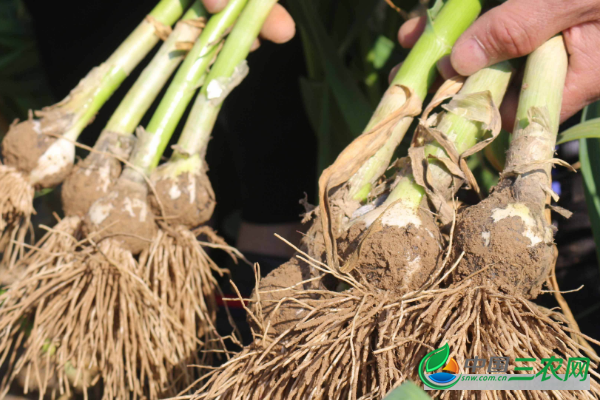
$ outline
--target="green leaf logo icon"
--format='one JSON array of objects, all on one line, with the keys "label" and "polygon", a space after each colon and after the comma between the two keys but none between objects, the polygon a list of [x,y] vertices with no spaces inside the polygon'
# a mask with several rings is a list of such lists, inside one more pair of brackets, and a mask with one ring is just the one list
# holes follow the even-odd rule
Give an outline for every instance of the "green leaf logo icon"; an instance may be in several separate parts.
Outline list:
[{"label": "green leaf logo icon", "polygon": [[426,373],[430,373],[435,371],[444,365],[445,365],[449,358],[450,352],[448,344],[446,342],[441,348],[434,350],[427,354],[421,360],[419,364],[418,374],[422,382],[427,386],[433,389],[440,390],[446,390],[452,387],[458,383],[460,379],[455,379],[449,383],[442,384],[442,383],[429,379]]},{"label": "green leaf logo icon", "polygon": [[428,356],[425,367],[426,372],[430,372],[434,371],[443,366],[446,362],[449,356],[450,351],[447,342],[444,346],[429,353],[426,357]]}]

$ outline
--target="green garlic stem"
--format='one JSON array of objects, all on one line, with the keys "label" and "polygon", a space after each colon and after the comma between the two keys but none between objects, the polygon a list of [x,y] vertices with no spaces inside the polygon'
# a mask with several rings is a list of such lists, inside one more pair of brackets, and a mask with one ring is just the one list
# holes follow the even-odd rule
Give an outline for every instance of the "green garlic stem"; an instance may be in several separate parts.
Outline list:
[{"label": "green garlic stem", "polygon": [[[507,154],[505,172],[516,171],[526,167],[529,171],[520,175],[514,186],[515,196],[525,201],[529,201],[545,204],[546,194],[542,189],[550,184],[552,164],[548,161],[553,158],[555,144],[559,126],[562,98],[568,65],[568,58],[562,34],[550,39],[529,55],[526,63],[513,136]],[[539,119],[534,126],[530,114]],[[527,168],[528,164],[533,167]]]},{"label": "green garlic stem", "polygon": [[522,129],[529,125],[528,112],[531,107],[544,107],[548,109],[551,120],[551,131],[557,135],[559,125],[563,91],[568,63],[568,59],[562,35],[552,38],[530,54],[526,63],[517,112],[513,140],[522,135]]},{"label": "green garlic stem", "polygon": [[[392,112],[403,105],[404,101],[398,97],[394,86],[403,85],[413,90],[415,95],[423,102],[429,88],[437,76],[436,63],[443,57],[449,54],[453,45],[461,34],[472,24],[481,11],[483,0],[448,0],[436,16],[429,21],[425,30],[403,63],[392,82],[392,86],[386,91],[378,107],[365,130],[369,131]],[[364,201],[372,185],[387,168],[393,154],[389,149],[394,148],[400,143],[412,121],[413,117],[405,117],[406,121],[400,122],[404,130],[391,136],[381,154],[375,155],[375,160],[366,165],[357,172],[358,177],[354,178],[348,194],[356,200]]]},{"label": "green garlic stem", "polygon": [[164,151],[176,127],[198,87],[202,82],[207,70],[219,51],[220,42],[225,33],[235,22],[241,11],[245,6],[248,0],[231,0],[223,10],[211,17],[202,33],[178,70],[146,129],[152,140],[147,140],[144,146],[136,147],[130,159],[133,164],[149,173],[157,166]]},{"label": "green garlic stem", "polygon": [[[509,85],[512,73],[512,68],[509,62],[505,61],[481,70],[468,78],[459,93],[463,95],[477,93],[489,90],[495,105],[499,106]],[[459,154],[460,154],[472,147],[483,139],[487,131],[483,129],[482,123],[474,121],[448,111],[446,111],[437,127],[443,133],[453,142]],[[410,167],[406,167],[399,173],[412,184],[397,185],[392,191],[386,200],[388,205],[401,198],[406,206],[415,210],[419,207],[425,194],[424,189],[415,182]],[[452,187],[452,176],[441,162],[429,161],[432,183],[449,200],[458,188]],[[433,141],[424,146],[425,156],[448,157],[444,149],[437,142]]]},{"label": "green garlic stem", "polygon": [[[75,141],[86,126],[124,80],[156,44],[159,39],[155,32],[156,28],[148,19],[144,19],[128,37],[103,64],[91,71],[70,94],[67,101],[59,106],[64,110],[75,114],[74,122],[64,134],[67,139]],[[170,26],[182,15],[184,10],[189,4],[191,0],[161,0],[149,15],[159,23]]]},{"label": "green garlic stem", "polygon": [[133,134],[139,123],[174,71],[186,56],[186,51],[177,49],[177,43],[182,42],[195,42],[200,34],[202,29],[185,21],[195,20],[202,17],[207,18],[208,14],[200,0],[196,0],[190,8],[176,25],[173,31],[147,66],[123,99],[103,130],[127,136]]},{"label": "green garlic stem", "polygon": [[[178,148],[173,153],[171,159],[173,161],[193,154],[197,154],[201,155],[203,160],[209,142],[211,133],[213,129],[217,119],[220,107],[209,102],[204,95],[199,94],[196,99],[178,142]],[[182,154],[180,150],[184,150],[186,154]]]},{"label": "green garlic stem", "polygon": [[392,134],[383,147],[360,168],[355,175],[350,178],[349,182],[350,191],[349,196],[356,200],[362,201],[366,200],[372,188],[374,181],[384,174],[388,167],[397,147],[400,143],[413,121],[413,118],[403,118],[394,128]]},{"label": "green garlic stem", "polygon": [[[252,45],[258,36],[264,22],[277,0],[250,0],[226,41],[216,61],[206,79],[205,83],[197,97],[191,114],[187,121],[178,143],[181,149],[185,150],[188,154],[204,153],[211,133],[224,100],[231,89],[231,82],[244,77],[239,75],[243,74],[245,60],[249,53]],[[177,152],[173,152],[173,160],[183,156]]]},{"label": "green garlic stem", "polygon": [[[511,79],[513,70],[510,63],[506,61],[484,69],[482,73],[476,73],[466,81],[460,92],[464,94],[481,92],[489,89],[494,103],[498,107],[501,103]],[[445,133],[454,144],[459,154],[469,149],[484,139],[484,131],[480,122],[473,121],[450,112],[446,112],[439,125],[438,129]],[[432,181],[443,191],[450,187],[452,178],[441,162],[433,160],[430,162],[431,167]],[[444,149],[435,141],[425,147],[425,156],[432,155],[438,157],[447,156]],[[450,198],[453,193],[448,193]]]},{"label": "green garlic stem", "polygon": [[481,11],[483,0],[448,0],[439,12],[427,27],[407,57],[391,83],[398,84],[412,88],[420,99],[424,99],[429,88],[437,76],[436,63],[443,57],[450,54],[453,45],[460,36],[475,20]]}]

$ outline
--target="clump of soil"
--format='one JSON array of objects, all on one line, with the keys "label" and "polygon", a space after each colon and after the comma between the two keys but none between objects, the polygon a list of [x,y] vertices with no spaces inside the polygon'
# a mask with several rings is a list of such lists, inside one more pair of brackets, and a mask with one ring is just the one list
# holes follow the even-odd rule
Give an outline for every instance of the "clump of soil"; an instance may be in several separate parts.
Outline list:
[{"label": "clump of soil", "polygon": [[91,206],[84,219],[84,231],[88,236],[93,233],[93,238],[96,242],[106,238],[109,238],[119,243],[124,249],[129,250],[133,255],[138,254],[149,246],[157,231],[154,217],[147,202],[147,188],[144,183],[134,182],[127,179],[120,179],[110,194],[98,200]]},{"label": "clump of soil", "polygon": [[554,262],[553,238],[552,228],[546,221],[543,215],[543,210],[539,205],[528,202],[521,202],[513,196],[510,184],[503,184],[486,199],[474,206],[469,207],[459,215],[456,228],[455,245],[453,252],[455,260],[464,251],[464,257],[457,267],[453,279],[459,281],[476,272],[481,271],[472,278],[476,283],[498,288],[504,292],[513,295],[520,294],[529,298],[536,298]]},{"label": "clump of soil", "polygon": [[122,168],[120,161],[116,158],[104,153],[109,153],[124,159],[128,158],[134,144],[133,137],[120,135],[115,133],[104,131],[101,135],[101,142],[94,147],[99,151],[90,153],[85,159],[79,162],[71,173],[63,183],[61,196],[64,210],[67,215],[74,215],[83,216],[95,201],[105,196],[114,185],[121,172]]},{"label": "clump of soil", "polygon": [[414,214],[405,212],[401,203],[390,206],[367,230],[364,222],[359,222],[351,226],[347,233],[338,241],[341,258],[347,263],[352,262],[355,266],[353,272],[358,281],[367,282],[379,289],[394,292],[401,294],[421,287],[428,279],[433,271],[440,266],[442,259],[442,237],[432,214],[421,210]]},{"label": "clump of soil", "polygon": [[196,227],[209,220],[213,213],[216,202],[213,190],[207,175],[203,172],[198,173],[186,172],[178,175],[176,178],[166,177],[162,177],[153,181],[155,186],[156,192],[149,195],[149,201],[155,214],[161,215],[161,209],[156,197],[157,195],[165,215],[162,216],[166,222],[172,225],[182,225],[190,229]]},{"label": "clump of soil", "polygon": [[12,166],[23,172],[29,173],[37,166],[38,160],[56,139],[56,138],[46,135],[42,133],[41,121],[33,119],[21,122],[13,126],[6,135],[2,143],[2,154],[6,165]]},{"label": "clump of soil", "polygon": [[34,185],[36,189],[53,188],[57,186],[63,182],[70,174],[74,163],[70,162],[68,164],[63,166],[61,169],[54,173],[46,175],[41,180],[33,179],[29,179],[35,181]]},{"label": "clump of soil", "polygon": [[2,152],[6,164],[29,176],[26,180],[37,188],[51,188],[62,182],[71,171],[74,153],[74,145],[65,139],[57,139],[57,135],[62,134],[67,127],[70,117],[55,111],[44,112],[44,117],[35,121],[32,116],[27,120],[12,126],[2,142],[3,147]]},{"label": "clump of soil", "polygon": [[94,156],[86,159],[78,163],[73,171],[63,184],[61,196],[64,212],[68,215],[74,215],[83,216],[95,201],[106,195],[114,185],[121,172],[121,163],[112,157]]},{"label": "clump of soil", "polygon": [[316,210],[317,216],[316,216],[306,234],[302,237],[301,244],[303,249],[312,257],[320,261],[324,261],[326,257],[326,247],[323,234],[322,225],[318,215],[319,210]]},{"label": "clump of soil", "polygon": [[12,125],[2,141],[2,153],[5,164],[14,167],[23,172],[30,173],[37,165],[38,160],[56,139],[55,135],[61,135],[69,124],[71,117],[60,112],[56,111],[43,111],[43,117],[39,119],[35,119],[30,114],[29,119]]},{"label": "clump of soil", "polygon": [[[294,326],[307,315],[309,309],[303,307],[300,303],[291,301],[279,302],[285,298],[294,298],[302,302],[319,296],[298,293],[299,291],[318,288],[318,284],[314,282],[299,283],[314,277],[311,267],[306,263],[294,258],[288,261],[269,273],[265,278],[261,279],[258,288],[254,290],[252,297],[251,310],[255,316],[262,316],[265,324],[268,324],[270,328],[268,333],[276,337]],[[253,329],[258,332],[262,331],[249,315],[248,320]]]},{"label": "clump of soil", "polygon": [[[349,188],[345,185],[338,189],[329,197],[330,207],[329,211],[331,228],[334,237],[338,238],[346,232],[346,225],[352,217],[355,211],[361,206],[360,202],[352,199],[347,199]],[[302,223],[306,223],[310,220],[312,221],[311,225],[307,232],[303,237],[301,244],[308,254],[312,257],[323,262],[326,260],[326,248],[325,239],[323,233],[323,226],[321,220],[321,208],[317,208],[309,211],[310,207],[305,201],[300,201],[307,209],[307,215]]]}]

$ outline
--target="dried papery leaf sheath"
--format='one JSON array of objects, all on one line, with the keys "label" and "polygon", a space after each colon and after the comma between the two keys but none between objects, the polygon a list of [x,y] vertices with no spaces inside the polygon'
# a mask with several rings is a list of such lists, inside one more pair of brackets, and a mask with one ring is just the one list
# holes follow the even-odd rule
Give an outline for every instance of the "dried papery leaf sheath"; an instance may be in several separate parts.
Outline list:
[{"label": "dried papery leaf sheath", "polygon": [[[386,200],[386,205],[399,200],[415,210],[419,207],[423,195],[427,193],[432,201],[435,210],[442,213],[443,222],[447,223],[451,221],[453,212],[446,203],[463,183],[475,182],[468,179],[470,173],[463,158],[480,150],[496,136],[500,129],[500,118],[498,108],[504,96],[512,75],[512,68],[507,61],[482,70],[467,79],[457,96],[445,106],[446,112],[439,116],[435,127],[430,127],[427,120],[428,112],[421,120],[420,130],[414,140],[410,164],[401,170],[400,175],[416,182],[411,190],[405,186],[395,188]],[[420,172],[413,176],[415,168]],[[441,94],[440,100],[447,96]],[[431,156],[438,159],[428,160]],[[443,140],[443,145],[438,141]]]},{"label": "dried papery leaf sheath", "polygon": [[417,115],[420,111],[420,103],[410,90],[403,87],[402,90],[406,91],[408,99],[403,106],[377,124],[370,130],[362,134],[343,150],[331,166],[324,170],[319,180],[319,198],[321,222],[327,248],[327,261],[333,265],[337,265],[337,259],[334,255],[336,251],[335,235],[332,230],[330,205],[328,194],[330,190],[344,183],[356,173],[360,167],[382,147],[388,139],[395,124],[403,115]]},{"label": "dried papery leaf sheath", "polygon": [[[398,96],[394,87],[400,85],[410,88],[421,101],[425,99],[427,92],[437,75],[436,63],[444,56],[450,54],[452,46],[458,38],[468,27],[480,13],[483,1],[461,0],[451,0],[444,3],[443,8],[436,7],[428,12],[428,22],[425,30],[403,63],[381,101],[376,112],[366,129],[375,124],[383,117],[403,104],[403,99]],[[356,200],[363,201],[367,198],[372,186],[387,169],[394,150],[401,141],[412,122],[412,116],[407,115],[404,119],[399,121],[388,141],[376,156],[362,167],[352,179],[349,195]]]}]

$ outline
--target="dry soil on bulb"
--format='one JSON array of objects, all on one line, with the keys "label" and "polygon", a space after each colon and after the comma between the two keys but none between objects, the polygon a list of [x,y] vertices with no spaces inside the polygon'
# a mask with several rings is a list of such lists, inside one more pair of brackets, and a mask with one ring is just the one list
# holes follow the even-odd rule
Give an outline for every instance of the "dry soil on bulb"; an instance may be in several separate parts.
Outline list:
[{"label": "dry soil on bulb", "polygon": [[378,289],[394,292],[401,295],[408,291],[415,290],[422,286],[429,278],[431,274],[441,263],[442,246],[443,241],[438,227],[431,213],[421,209],[414,214],[405,212],[402,207],[402,203],[391,204],[368,228],[363,220],[352,225],[338,241],[339,253],[343,260],[350,260],[354,263],[353,272],[358,281],[367,282]]},{"label": "dry soil on bulb", "polygon": [[67,215],[74,215],[81,216],[85,215],[94,202],[108,194],[121,174],[122,165],[119,159],[127,159],[131,152],[135,139],[131,136],[125,136],[109,132],[102,132],[105,137],[95,150],[90,153],[85,159],[77,163],[71,173],[63,183],[61,194],[63,209]]},{"label": "dry soil on bulb", "polygon": [[137,182],[127,179],[120,179],[114,187],[110,194],[98,200],[93,204],[84,218],[84,233],[88,235],[93,234],[95,242],[109,237],[124,249],[135,255],[149,247],[157,232],[157,228],[154,216],[147,202],[147,187],[145,182]]},{"label": "dry soil on bulb", "polygon": [[186,172],[179,175],[175,178],[167,177],[157,177],[153,176],[152,180],[155,187],[155,192],[151,192],[148,197],[153,211],[156,215],[161,215],[164,211],[163,220],[173,226],[181,225],[189,229],[195,228],[209,220],[213,212],[216,205],[215,195],[210,182],[207,176],[204,172],[196,173]]},{"label": "dry soil on bulb", "polygon": [[536,298],[552,267],[554,261],[553,234],[552,227],[547,223],[539,206],[529,203],[521,203],[512,194],[509,180],[496,189],[489,197],[478,204],[467,208],[459,214],[457,221],[454,254],[456,258],[464,251],[464,257],[458,265],[453,278],[459,281],[473,274],[472,280],[475,284],[493,286],[508,294],[514,295],[518,294],[531,298]]},{"label": "dry soil on bulb", "polygon": [[[50,147],[64,131],[68,124],[68,118],[63,116],[59,111],[48,111],[43,113],[44,117],[40,119],[33,119],[33,115],[27,120],[13,125],[2,142],[2,153],[5,165],[15,168],[20,172],[28,174],[37,168],[39,160]],[[69,174],[72,167],[71,162],[68,165],[45,176],[43,181],[35,183],[36,188],[52,187],[61,182]]]}]

